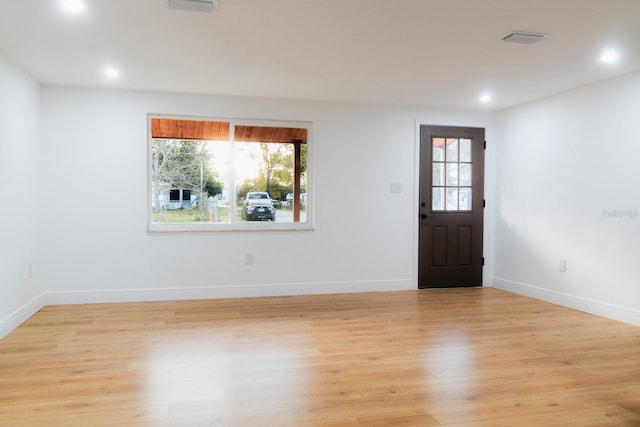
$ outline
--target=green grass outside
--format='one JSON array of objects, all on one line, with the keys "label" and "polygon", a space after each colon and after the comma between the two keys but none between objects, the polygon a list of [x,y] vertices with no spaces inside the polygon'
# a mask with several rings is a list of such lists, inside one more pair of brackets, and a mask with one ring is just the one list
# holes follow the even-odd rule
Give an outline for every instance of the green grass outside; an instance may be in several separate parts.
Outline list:
[{"label": "green grass outside", "polygon": [[[229,223],[229,207],[225,205],[217,207],[218,217],[216,222],[214,216],[209,217],[206,212],[201,215],[201,211],[197,208],[193,209],[169,210],[165,210],[162,212],[152,212],[152,223],[209,223]],[[235,221],[238,222],[245,221],[242,219],[240,207],[239,206],[235,208],[236,214]],[[283,208],[277,210],[291,210],[291,208]],[[301,209],[301,212],[306,212],[306,209]]]},{"label": "green grass outside", "polygon": [[215,216],[209,217],[206,212],[202,213],[198,208],[187,210],[165,210],[162,212],[153,212],[152,217],[152,221],[155,223],[190,223],[211,222],[229,222],[229,210],[228,206],[217,207],[218,215],[217,221],[215,221]]}]

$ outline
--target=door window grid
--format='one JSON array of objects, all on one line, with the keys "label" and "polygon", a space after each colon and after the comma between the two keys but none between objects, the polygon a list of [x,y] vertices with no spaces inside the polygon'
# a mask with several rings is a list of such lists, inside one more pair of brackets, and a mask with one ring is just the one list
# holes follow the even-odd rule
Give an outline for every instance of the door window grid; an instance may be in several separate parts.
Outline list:
[{"label": "door window grid", "polygon": [[473,165],[471,151],[472,139],[456,138],[443,138],[433,137],[432,142],[432,211],[466,212],[472,210],[472,177]]}]

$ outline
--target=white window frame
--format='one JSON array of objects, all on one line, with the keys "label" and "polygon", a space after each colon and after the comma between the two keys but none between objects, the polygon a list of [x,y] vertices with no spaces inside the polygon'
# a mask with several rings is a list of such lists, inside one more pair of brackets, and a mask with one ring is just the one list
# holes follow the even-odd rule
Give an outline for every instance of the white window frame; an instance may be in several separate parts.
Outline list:
[{"label": "white window frame", "polygon": [[[158,114],[148,113],[147,119],[147,232],[205,232],[228,231],[308,231],[314,229],[314,197],[313,172],[313,121],[294,121],[227,118],[204,116],[193,116]],[[234,134],[236,126],[256,126],[302,128],[307,130],[306,188],[306,222],[267,222],[257,221],[235,222],[235,215],[230,215],[231,223],[161,223],[153,222],[152,195],[152,134],[151,123],[152,119],[166,119],[223,122],[229,122],[230,160],[229,189],[230,207],[232,196],[234,207],[237,190],[234,170],[235,164]]]}]

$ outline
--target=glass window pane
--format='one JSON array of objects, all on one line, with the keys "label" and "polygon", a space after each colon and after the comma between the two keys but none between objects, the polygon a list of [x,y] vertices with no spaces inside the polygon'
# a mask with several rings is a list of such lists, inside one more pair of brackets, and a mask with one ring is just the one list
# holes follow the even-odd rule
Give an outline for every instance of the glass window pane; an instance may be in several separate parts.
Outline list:
[{"label": "glass window pane", "polygon": [[444,161],[445,159],[444,146],[445,145],[444,138],[433,138],[432,140],[433,152],[433,161]]},{"label": "glass window pane", "polygon": [[460,162],[471,162],[472,160],[471,147],[471,140],[469,139],[461,139],[459,143],[461,145],[459,146],[460,152]]},{"label": "glass window pane", "polygon": [[450,211],[453,210],[458,210],[458,188],[447,188],[446,191],[447,195],[446,206],[446,210]]},{"label": "glass window pane", "polygon": [[433,187],[432,190],[432,210],[436,211],[440,211],[444,210],[445,191],[445,187]]},{"label": "glass window pane", "polygon": [[459,166],[459,186],[465,186],[472,187],[472,164],[468,163],[461,163]]},{"label": "glass window pane", "polygon": [[228,202],[224,200],[229,191],[228,181],[229,142],[158,139],[153,139],[151,143],[152,179],[152,193],[151,197],[152,215],[152,223],[197,223],[230,222]]},{"label": "glass window pane", "polygon": [[447,139],[446,142],[446,158],[447,162],[457,162],[458,160],[458,140],[456,139]]},{"label": "glass window pane", "polygon": [[444,186],[445,184],[445,164],[443,163],[434,163],[433,166],[433,181],[432,185],[437,186]]},{"label": "glass window pane", "polygon": [[456,163],[447,163],[446,166],[446,185],[449,186],[458,186],[458,164]]},{"label": "glass window pane", "polygon": [[459,210],[464,211],[470,211],[472,208],[472,188],[459,188]]},{"label": "glass window pane", "polygon": [[[235,142],[236,178],[237,191],[235,203],[236,207],[235,214],[236,222],[257,221],[294,222],[293,210],[294,204],[294,144],[276,143]],[[306,222],[307,215],[306,208],[306,173],[300,176],[300,222]],[[302,152],[301,160],[305,159],[306,153]]]}]

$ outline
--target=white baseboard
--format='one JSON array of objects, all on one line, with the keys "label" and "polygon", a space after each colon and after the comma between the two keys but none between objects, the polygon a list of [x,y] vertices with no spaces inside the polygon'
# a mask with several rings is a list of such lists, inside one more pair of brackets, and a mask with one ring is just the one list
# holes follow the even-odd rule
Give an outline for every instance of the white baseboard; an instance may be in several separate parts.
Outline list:
[{"label": "white baseboard", "polygon": [[209,287],[154,288],[146,289],[125,289],[111,290],[46,292],[46,300],[49,305],[97,303],[134,302],[203,299],[234,298],[272,296],[306,295],[315,294],[346,293],[386,291],[416,289],[416,286],[411,279],[390,281],[335,282],[317,283],[264,284],[254,285],[233,285]]},{"label": "white baseboard", "polygon": [[45,305],[44,295],[40,294],[4,318],[0,320],[0,339],[2,339],[40,310]]},{"label": "white baseboard", "polygon": [[44,292],[0,321],[0,340],[42,308],[47,305],[106,303],[208,299],[277,296],[346,293],[410,290],[417,289],[416,283],[411,279],[398,280],[343,282],[274,284],[244,285],[235,285],[208,287],[133,289],[98,290],[63,291],[55,292]]},{"label": "white baseboard", "polygon": [[640,327],[640,311],[626,307],[619,306],[590,299],[551,290],[532,285],[494,277],[490,277],[490,282],[492,287],[513,293],[529,297],[562,306],[592,314]]}]

